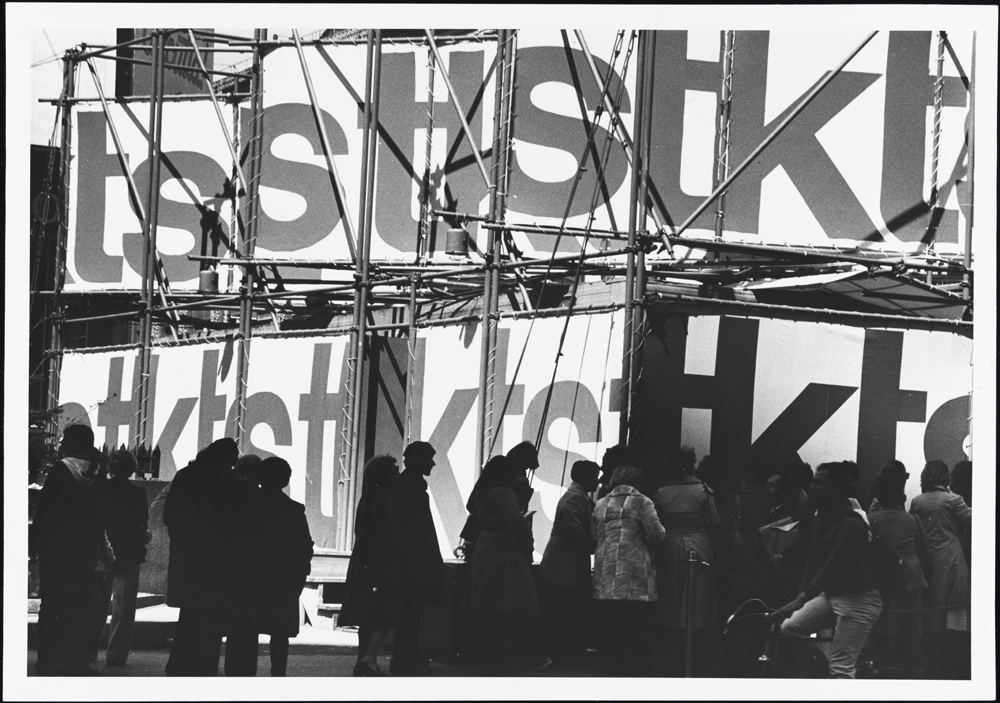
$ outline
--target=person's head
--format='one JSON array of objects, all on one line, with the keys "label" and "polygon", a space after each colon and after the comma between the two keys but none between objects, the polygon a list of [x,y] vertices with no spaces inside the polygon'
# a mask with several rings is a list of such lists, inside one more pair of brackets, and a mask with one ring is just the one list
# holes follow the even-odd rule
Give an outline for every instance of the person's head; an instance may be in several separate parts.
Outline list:
[{"label": "person's head", "polygon": [[403,460],[404,468],[416,470],[425,476],[429,476],[435,464],[434,457],[436,452],[432,445],[423,441],[418,441],[410,444],[403,450]]},{"label": "person's head", "polygon": [[786,468],[778,471],[772,474],[767,481],[765,488],[769,504],[773,507],[777,507],[794,498],[799,493],[799,486],[795,475],[792,470]]},{"label": "person's head", "polygon": [[955,467],[951,470],[950,484],[951,490],[961,496],[971,507],[972,493],[972,461],[964,460],[956,463]]},{"label": "person's head", "polygon": [[749,461],[742,466],[740,474],[741,482],[745,485],[760,486],[764,486],[772,472],[762,462],[754,460],[755,461]]},{"label": "person's head", "polygon": [[509,459],[503,455],[498,455],[489,459],[483,468],[480,479],[481,485],[484,489],[488,489],[496,487],[510,487],[517,472],[512,470]]},{"label": "person's head", "polygon": [[947,488],[950,484],[950,473],[947,466],[944,461],[937,459],[927,462],[921,474],[920,479],[921,488],[924,490],[937,486]]},{"label": "person's head", "polygon": [[108,464],[108,468],[109,474],[113,477],[127,479],[134,475],[137,470],[138,466],[136,458],[131,451],[125,450],[116,450],[111,453]]},{"label": "person's head", "polygon": [[698,464],[695,474],[697,478],[713,489],[719,488],[722,482],[721,469],[721,464],[710,456],[712,455],[705,455]]},{"label": "person's head", "polygon": [[59,446],[59,456],[87,459],[92,459],[94,451],[94,432],[89,426],[81,424],[75,424],[65,427]]},{"label": "person's head", "polygon": [[809,464],[799,461],[789,465],[796,477],[797,483],[801,490],[808,490],[812,482],[814,476],[812,468]]},{"label": "person's head", "polygon": [[261,489],[267,491],[280,491],[288,485],[292,471],[290,466],[287,461],[279,457],[273,456],[267,458],[260,462],[258,472]]},{"label": "person's head", "polygon": [[641,486],[643,475],[641,470],[635,467],[627,466],[620,466],[613,471],[610,487],[615,488],[622,485],[630,486],[637,489]]},{"label": "person's head", "polygon": [[397,461],[393,456],[382,455],[371,458],[364,466],[362,492],[366,493],[392,487],[398,477],[399,471]]},{"label": "person's head", "polygon": [[254,490],[260,485],[260,468],[262,461],[260,456],[253,454],[244,454],[237,459],[234,469],[240,488],[247,491]]},{"label": "person's head", "polygon": [[605,483],[609,483],[614,472],[618,467],[627,465],[628,466],[637,467],[641,464],[637,453],[625,444],[617,444],[607,449],[602,457],[601,468],[602,472],[600,480]]},{"label": "person's head", "polygon": [[205,468],[213,467],[228,470],[232,469],[236,463],[239,457],[239,451],[236,442],[231,438],[222,438],[212,443],[201,451],[196,458],[196,464]]},{"label": "person's head", "polygon": [[880,506],[884,508],[902,508],[905,504],[906,500],[905,489],[905,479],[895,474],[887,473],[882,473],[875,480],[872,485],[872,494],[874,498],[878,500]]},{"label": "person's head", "polygon": [[857,474],[857,468],[855,462],[845,461],[821,464],[817,469],[811,487],[812,497],[818,507],[833,506],[845,501],[852,495]]},{"label": "person's head", "polygon": [[910,477],[903,463],[894,459],[885,463],[881,468],[878,475],[887,474],[895,475],[905,480]]},{"label": "person's head", "polygon": [[571,479],[579,484],[588,492],[592,492],[596,490],[598,485],[598,478],[600,470],[600,466],[594,462],[585,460],[581,460],[574,463],[571,470]]},{"label": "person's head", "polygon": [[510,450],[506,455],[510,470],[523,474],[527,472],[536,470],[539,466],[537,451],[531,442],[522,442]]}]

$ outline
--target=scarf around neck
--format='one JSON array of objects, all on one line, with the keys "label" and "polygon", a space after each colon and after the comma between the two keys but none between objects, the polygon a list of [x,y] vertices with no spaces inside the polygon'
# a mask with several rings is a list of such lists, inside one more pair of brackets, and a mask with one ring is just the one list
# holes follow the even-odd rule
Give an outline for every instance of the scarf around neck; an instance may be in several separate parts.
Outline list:
[{"label": "scarf around neck", "polygon": [[81,485],[88,486],[92,485],[96,479],[96,462],[92,462],[87,460],[74,457],[65,457],[62,461],[65,466],[69,469],[71,474],[76,482]]}]

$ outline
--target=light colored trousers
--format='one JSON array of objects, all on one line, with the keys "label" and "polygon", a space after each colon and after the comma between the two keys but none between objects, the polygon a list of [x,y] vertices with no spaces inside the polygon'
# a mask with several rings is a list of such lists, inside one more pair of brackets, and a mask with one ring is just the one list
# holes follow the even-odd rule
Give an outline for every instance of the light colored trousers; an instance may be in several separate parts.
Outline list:
[{"label": "light colored trousers", "polygon": [[135,620],[139,579],[140,564],[121,568],[115,567],[113,577],[111,616],[109,642],[106,658],[108,662],[124,664],[128,658]]},{"label": "light colored trousers", "polygon": [[831,678],[854,678],[856,661],[869,633],[878,619],[882,609],[882,600],[877,590],[873,589],[863,594],[831,596],[822,593],[806,603],[781,625],[782,635],[805,637],[831,627],[835,627],[835,632],[827,654]]}]

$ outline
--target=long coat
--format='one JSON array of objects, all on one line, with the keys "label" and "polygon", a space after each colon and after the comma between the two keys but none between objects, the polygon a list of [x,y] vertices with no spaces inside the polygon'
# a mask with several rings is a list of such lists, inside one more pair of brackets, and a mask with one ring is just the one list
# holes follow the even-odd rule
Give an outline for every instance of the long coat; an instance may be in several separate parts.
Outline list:
[{"label": "long coat", "polygon": [[593,598],[602,600],[656,601],[658,596],[655,570],[650,546],[659,544],[665,538],[665,531],[657,516],[653,502],[631,486],[619,485],[597,502],[592,517],[592,528],[596,538],[595,564],[593,582]]},{"label": "long coat", "polygon": [[530,569],[533,547],[532,534],[520,510],[517,496],[511,488],[499,487],[490,490],[477,509],[477,516],[481,531],[477,540],[469,574],[469,597],[467,607],[470,613],[514,613],[535,614],[539,612],[538,600]]},{"label": "long coat", "polygon": [[347,591],[339,619],[340,624],[385,629],[393,628],[398,614],[399,604],[397,593],[399,582],[399,525],[394,496],[388,488],[384,488],[369,496],[363,495],[356,514],[355,541],[348,567],[346,586]]},{"label": "long coat", "polygon": [[143,563],[147,552],[146,547],[151,538],[148,528],[148,507],[145,490],[121,477],[113,477],[103,483],[107,499],[107,536],[114,551],[116,570]]},{"label": "long coat", "polygon": [[558,504],[551,534],[541,562],[541,579],[549,583],[589,593],[591,589],[591,555],[596,547],[591,524],[594,502],[581,485],[574,481],[560,499]]},{"label": "long coat", "polygon": [[417,471],[406,469],[400,475],[396,489],[395,503],[400,527],[399,538],[400,551],[399,568],[402,588],[415,592],[424,603],[437,604],[441,602],[444,589],[444,570],[443,561],[431,510],[426,479]]},{"label": "long coat", "polygon": [[220,616],[227,609],[234,582],[234,570],[240,529],[239,490],[235,475],[231,470],[213,466],[200,466],[193,463],[177,473],[170,486],[163,512],[163,520],[170,538],[170,551],[168,569],[167,605],[175,607],[194,605],[218,607]]},{"label": "long coat", "polygon": [[921,610],[923,603],[923,595],[928,586],[920,556],[927,557],[926,542],[920,520],[900,508],[881,508],[868,514],[871,533],[893,550],[906,566],[909,572],[909,578],[901,591],[890,596],[874,629],[875,634],[893,634],[920,635],[922,630],[920,614],[901,611]]},{"label": "long coat", "polygon": [[945,489],[922,493],[911,501],[910,512],[920,520],[926,538],[930,564],[928,605],[941,607],[946,606],[948,610],[929,613],[924,622],[924,632],[938,632],[944,630],[969,630],[968,611],[970,596],[970,580],[968,568],[961,546],[961,537],[966,526],[971,523],[971,510],[961,497]]},{"label": "long coat", "polygon": [[257,624],[257,631],[276,636],[294,637],[299,632],[299,597],[311,568],[313,545],[303,505],[291,499],[281,491],[260,489],[257,493],[246,523],[244,538],[250,559],[249,570],[255,596],[253,614]]},{"label": "long coat", "polygon": [[[657,572],[660,588],[661,615],[669,629],[686,628],[691,591],[689,553],[694,551],[702,562],[713,563],[709,532],[720,522],[714,502],[706,486],[692,476],[662,487],[655,493],[653,501],[666,534],[663,544],[656,551]],[[704,566],[695,566],[693,591],[695,596],[694,624],[697,629],[716,625],[716,609],[715,575]]]}]

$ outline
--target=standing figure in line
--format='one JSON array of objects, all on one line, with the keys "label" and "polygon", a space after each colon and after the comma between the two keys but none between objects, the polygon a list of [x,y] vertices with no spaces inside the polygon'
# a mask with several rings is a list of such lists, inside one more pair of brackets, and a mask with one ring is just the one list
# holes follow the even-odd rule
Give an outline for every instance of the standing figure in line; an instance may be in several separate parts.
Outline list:
[{"label": "standing figure in line", "polygon": [[873,505],[878,504],[880,509],[868,514],[872,534],[888,546],[905,564],[910,576],[900,591],[889,596],[885,601],[883,612],[871,633],[884,666],[890,666],[922,677],[921,655],[922,613],[927,583],[924,572],[927,562],[926,540],[919,519],[905,511],[905,480],[896,474],[884,473],[877,477],[872,486]]},{"label": "standing figure in line", "polygon": [[300,612],[299,598],[311,569],[313,545],[303,505],[293,500],[282,491],[289,483],[292,471],[287,461],[278,457],[268,457],[259,464],[259,490],[254,510],[245,526],[244,538],[248,546],[252,601],[257,633],[270,635],[271,676],[286,676],[290,638],[299,634]]},{"label": "standing figure in line", "polygon": [[426,477],[430,475],[435,465],[435,450],[428,442],[416,441],[407,446],[403,453],[404,469],[400,475],[396,491],[396,503],[400,524],[400,611],[394,634],[393,654],[389,673],[394,676],[422,676],[430,674],[430,662],[420,654],[419,643],[420,626],[425,606],[440,604],[444,590],[444,565],[431,510]]},{"label": "standing figure in line", "polygon": [[533,536],[515,489],[523,473],[520,469],[512,470],[506,457],[498,456],[490,459],[483,471],[483,477],[489,477],[484,487],[488,489],[476,509],[480,529],[470,569],[468,610],[478,624],[482,676],[508,676],[514,671],[517,650],[524,646],[525,621],[539,613],[537,596],[530,569],[533,550]]},{"label": "standing figure in line", "polygon": [[38,624],[38,674],[53,676],[73,676],[94,675],[88,664],[90,643],[92,604],[89,597],[92,575],[100,547],[104,543],[105,513],[102,496],[96,482],[99,466],[99,454],[94,445],[93,431],[86,425],[72,425],[65,429],[59,445],[59,460],[48,473],[40,494],[34,522],[38,545],[41,606]]},{"label": "standing figure in line", "polygon": [[168,676],[217,676],[223,637],[230,623],[230,606],[235,584],[235,562],[239,539],[239,490],[233,468],[239,456],[236,442],[228,437],[216,441],[201,451],[193,462],[177,473],[173,480],[164,506],[163,517],[170,539],[167,604],[181,609],[166,670]]},{"label": "standing figure in line", "polygon": [[938,459],[927,462],[920,478],[922,494],[911,500],[910,511],[920,522],[926,537],[930,565],[929,586],[926,604],[933,609],[925,615],[923,626],[927,674],[935,678],[962,678],[969,676],[970,646],[970,607],[971,587],[968,567],[962,548],[961,539],[966,528],[971,524],[972,512],[962,497],[949,490],[950,475],[946,464]]},{"label": "standing figure in line", "polygon": [[589,607],[591,598],[591,555],[596,547],[591,522],[594,504],[591,494],[597,490],[600,465],[590,461],[576,461],[571,470],[571,485],[559,500],[551,534],[541,561],[542,600],[548,623],[549,650],[554,664],[560,668],[580,669],[586,664]]},{"label": "standing figure in line", "polygon": [[[671,646],[668,651],[668,661],[678,663],[684,660],[685,639],[682,635],[692,624],[701,641],[705,630],[716,626],[716,605],[715,574],[703,565],[714,563],[709,535],[720,521],[710,489],[695,477],[695,452],[689,448],[682,448],[668,465],[665,484],[654,493],[653,500],[657,514],[666,534],[661,548],[655,550],[661,624],[666,628]],[[693,551],[698,561],[692,570],[689,560]]]},{"label": "standing figure in line", "polygon": [[654,603],[658,597],[657,581],[652,552],[664,539],[665,531],[657,516],[654,503],[636,488],[643,480],[643,474],[637,467],[621,466],[613,472],[608,495],[596,502],[592,517],[592,529],[596,539],[595,560],[592,592],[602,613],[604,635],[601,648],[608,674],[612,676],[648,675],[654,671],[651,660],[655,614]]},{"label": "standing figure in line", "polygon": [[[810,534],[809,555],[798,595],[793,601],[773,612],[768,619],[781,622],[781,634],[805,639],[821,630],[835,626],[836,630],[827,656],[831,678],[854,678],[858,656],[882,609],[882,599],[877,589],[869,558],[870,532],[866,522],[857,512],[852,497],[858,467],[852,462],[821,463],[816,472],[812,488],[813,500],[818,510]],[[808,652],[796,641],[796,653],[804,657]]]},{"label": "standing figure in line", "polygon": [[112,608],[109,642],[106,658],[108,666],[125,666],[129,655],[131,639],[135,621],[140,568],[146,557],[147,545],[152,540],[148,525],[148,507],[145,490],[129,482],[137,468],[137,460],[130,451],[116,451],[111,454],[109,465],[110,478],[106,485],[108,499],[107,534],[115,556],[113,571]]},{"label": "standing figure in line", "polygon": [[242,454],[233,467],[237,485],[238,522],[237,527],[237,548],[235,566],[235,589],[232,594],[231,617],[227,628],[224,666],[225,676],[257,676],[260,626],[258,622],[257,597],[258,589],[257,576],[253,569],[253,559],[255,555],[255,545],[248,535],[250,528],[257,519],[261,495],[260,486],[260,470],[262,458],[255,454]]},{"label": "standing figure in line", "polygon": [[368,461],[363,472],[362,494],[355,515],[355,540],[348,568],[346,584],[347,592],[339,618],[339,624],[357,626],[359,635],[358,657],[353,676],[361,677],[385,676],[378,664],[378,654],[390,630],[394,629],[399,613],[399,517],[396,507],[395,490],[400,475],[396,459],[390,456],[377,456]]}]

